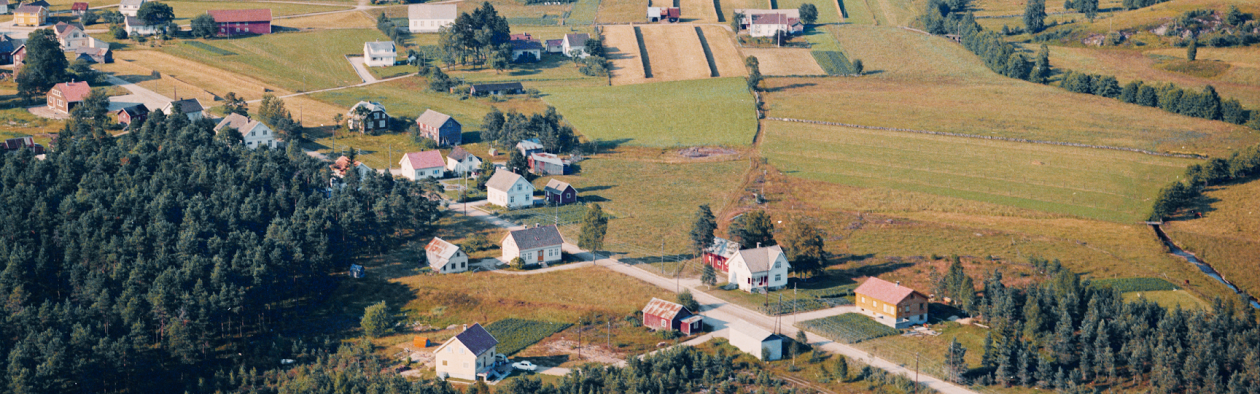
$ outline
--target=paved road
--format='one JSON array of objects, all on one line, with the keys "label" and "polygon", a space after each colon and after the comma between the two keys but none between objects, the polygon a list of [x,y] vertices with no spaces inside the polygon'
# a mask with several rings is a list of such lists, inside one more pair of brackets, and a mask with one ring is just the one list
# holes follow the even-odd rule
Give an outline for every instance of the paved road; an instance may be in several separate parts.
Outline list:
[{"label": "paved road", "polygon": [[109,110],[114,111],[135,104],[142,103],[146,105],[151,111],[160,109],[172,101],[170,98],[117,77],[111,76],[107,76],[108,82],[128,90],[131,94],[120,96],[115,96],[110,98]]}]

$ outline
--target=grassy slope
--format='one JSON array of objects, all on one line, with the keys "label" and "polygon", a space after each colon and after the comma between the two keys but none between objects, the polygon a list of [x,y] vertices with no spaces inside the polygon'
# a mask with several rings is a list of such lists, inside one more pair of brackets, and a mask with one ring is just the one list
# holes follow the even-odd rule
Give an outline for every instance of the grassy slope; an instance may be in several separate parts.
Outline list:
[{"label": "grassy slope", "polygon": [[[305,91],[356,84],[361,82],[344,55],[362,53],[363,42],[388,39],[375,29],[350,29],[295,33],[276,34],[226,40],[198,40],[210,45],[236,54],[223,56],[186,44],[167,46],[161,49],[165,52],[258,79],[264,82],[294,91]],[[298,74],[292,70],[304,70]],[[309,45],[317,42],[321,45]]]},{"label": "grassy slope", "polygon": [[1052,46],[1051,51],[1052,64],[1057,67],[1092,73],[1115,75],[1122,84],[1132,80],[1139,80],[1149,83],[1170,82],[1184,88],[1197,90],[1211,84],[1223,98],[1236,98],[1247,108],[1260,108],[1260,48],[1251,47],[1233,48],[1203,48],[1198,51],[1198,63],[1218,62],[1229,67],[1220,75],[1208,78],[1164,70],[1157,67],[1162,61],[1177,61],[1185,59],[1185,49],[1178,48],[1144,50],[1103,48],[1083,48]]},{"label": "grassy slope", "polygon": [[752,97],[743,79],[737,77],[592,88],[557,88],[545,90],[544,100],[557,107],[581,133],[591,140],[617,141],[633,145],[659,147],[703,145],[737,146],[750,144],[756,128]]},{"label": "grassy slope", "polygon": [[[857,26],[841,26],[832,30],[845,51],[863,60],[872,76],[854,79],[769,79],[770,93],[765,95],[770,116],[821,120],[856,124],[1132,147],[1144,149],[1222,154],[1234,147],[1260,140],[1254,132],[1238,126],[1169,114],[1160,110],[1125,104],[1113,99],[1070,93],[1058,88],[1009,79],[992,73],[974,55],[957,45],[944,39],[924,36],[898,29]],[[860,101],[861,105],[833,105]]]},{"label": "grassy slope", "polygon": [[1205,213],[1202,219],[1187,218],[1170,222],[1163,227],[1170,238],[1179,245],[1195,254],[1218,270],[1222,275],[1249,293],[1255,295],[1260,293],[1260,273],[1255,266],[1260,259],[1260,208],[1256,203],[1256,196],[1260,194],[1260,181],[1254,181],[1210,188],[1194,209]]}]

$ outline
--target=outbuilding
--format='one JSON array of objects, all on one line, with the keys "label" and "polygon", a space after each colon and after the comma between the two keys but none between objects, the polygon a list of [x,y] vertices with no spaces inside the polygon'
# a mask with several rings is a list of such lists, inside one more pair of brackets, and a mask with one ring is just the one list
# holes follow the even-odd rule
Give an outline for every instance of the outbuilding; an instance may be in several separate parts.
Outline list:
[{"label": "outbuilding", "polygon": [[704,264],[709,265],[720,271],[725,272],[729,270],[727,262],[738,254],[740,248],[740,244],[727,239],[715,236],[712,243],[704,252],[702,256],[702,260]]},{"label": "outbuilding", "polygon": [[427,261],[432,271],[442,273],[456,273],[468,271],[468,255],[457,246],[436,237],[425,247]]},{"label": "outbuilding", "polygon": [[730,344],[762,361],[774,361],[782,358],[783,344],[782,337],[771,332],[741,319],[736,321],[729,326],[729,340]]},{"label": "outbuilding", "polygon": [[534,173],[542,175],[565,175],[569,173],[570,162],[553,154],[539,152],[528,155],[528,163],[531,169]]},{"label": "outbuilding", "polygon": [[268,8],[256,9],[216,10],[206,11],[210,16],[214,18],[219,36],[227,36],[271,34],[272,11]]},{"label": "outbuilding", "polygon": [[680,304],[663,300],[657,298],[653,298],[642,310],[643,318],[643,325],[654,330],[676,330],[688,335],[699,332],[703,329],[703,316],[696,315]]},{"label": "outbuilding", "polygon": [[519,82],[506,82],[504,83],[471,84],[469,88],[469,94],[474,96],[489,95],[495,95],[518,94],[524,91],[522,84]]}]

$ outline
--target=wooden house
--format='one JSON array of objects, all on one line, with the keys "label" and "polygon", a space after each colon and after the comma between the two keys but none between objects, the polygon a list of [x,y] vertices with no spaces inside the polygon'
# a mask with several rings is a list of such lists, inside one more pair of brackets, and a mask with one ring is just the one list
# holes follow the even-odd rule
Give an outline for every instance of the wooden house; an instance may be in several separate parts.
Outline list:
[{"label": "wooden house", "polygon": [[13,21],[14,26],[37,27],[46,24],[49,12],[47,7],[38,5],[24,4],[19,6],[13,11],[14,16]]},{"label": "wooden house", "polygon": [[69,82],[57,84],[47,92],[47,107],[57,113],[68,114],[79,104],[90,95],[91,89],[87,82]]},{"label": "wooden house", "polygon": [[420,135],[433,140],[440,146],[452,146],[462,144],[462,125],[450,116],[430,109],[428,109],[415,120]]},{"label": "wooden house", "polygon": [[790,265],[781,247],[775,245],[773,246],[741,250],[728,261],[728,283],[736,283],[740,289],[751,292],[762,289],[774,290],[786,286],[788,273]]},{"label": "wooden house", "polygon": [[657,298],[653,298],[642,310],[644,326],[654,330],[677,330],[688,336],[703,330],[703,317],[694,314],[682,305]]},{"label": "wooden house", "polygon": [[217,27],[216,31],[218,35],[227,37],[245,35],[272,34],[272,11],[268,8],[260,9],[208,10],[207,14],[214,18]]},{"label": "wooden house", "polygon": [[492,380],[498,375],[495,367],[506,362],[506,357],[497,353],[497,340],[478,323],[470,327],[466,325],[463,331],[446,341],[433,352],[436,373],[439,378],[453,378],[474,381],[479,379]]},{"label": "wooden house", "polygon": [[550,179],[544,188],[544,194],[548,205],[566,205],[577,201],[577,192],[570,184],[556,179]]},{"label": "wooden house", "polygon": [[565,241],[555,225],[547,225],[509,232],[501,242],[502,253],[501,258],[503,262],[510,262],[516,258],[520,258],[528,265],[545,264],[560,261],[562,257],[562,246]]},{"label": "wooden house", "polygon": [[493,95],[520,94],[525,90],[520,82],[506,82],[504,83],[496,83],[474,84],[469,85],[469,94],[474,96]]},{"label": "wooden house", "polygon": [[136,104],[122,108],[115,112],[119,124],[133,125],[133,123],[137,125],[142,124],[149,114],[149,109],[143,104]]},{"label": "wooden house", "polygon": [[783,351],[783,339],[778,335],[741,319],[729,324],[729,343],[742,351],[751,355],[763,361],[772,361],[781,359]]},{"label": "wooden house", "polygon": [[477,174],[480,170],[482,160],[461,147],[457,146],[450,151],[447,156],[446,169],[461,176],[467,176]]},{"label": "wooden house", "polygon": [[432,271],[442,273],[455,273],[464,272],[469,269],[468,255],[457,246],[439,238],[435,237],[425,248],[427,262]]},{"label": "wooden house", "polygon": [[498,169],[486,183],[488,203],[512,209],[532,206],[534,186],[523,177],[505,169]]},{"label": "wooden house", "polygon": [[706,249],[702,255],[702,260],[704,264],[712,266],[717,270],[723,272],[728,272],[728,261],[736,256],[740,249],[740,244],[727,239],[715,236],[711,245]]},{"label": "wooden house", "polygon": [[[390,118],[385,108],[380,103],[367,101],[360,101],[353,106],[345,115],[349,129],[353,130],[357,129],[362,133],[378,131],[387,131],[390,126]],[[359,108],[365,108],[361,114]]]},{"label": "wooden house", "polygon": [[429,150],[427,151],[406,153],[400,161],[402,176],[413,181],[429,178],[441,179],[444,176],[445,165],[440,150]]},{"label": "wooden house", "polygon": [[893,283],[872,276],[854,290],[856,306],[860,313],[870,316],[877,322],[896,328],[904,328],[919,324],[926,323],[928,318],[928,297],[923,294],[908,287],[901,286],[899,282]]},{"label": "wooden house", "polygon": [[547,153],[536,152],[529,155],[528,160],[529,167],[534,173],[542,175],[565,175],[569,174],[570,162],[556,155]]}]

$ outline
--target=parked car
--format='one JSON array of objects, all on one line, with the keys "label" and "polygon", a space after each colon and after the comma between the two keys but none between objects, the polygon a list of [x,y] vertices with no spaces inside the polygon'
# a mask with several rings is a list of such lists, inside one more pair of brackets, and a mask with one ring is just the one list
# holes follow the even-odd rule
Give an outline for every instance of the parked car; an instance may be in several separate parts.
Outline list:
[{"label": "parked car", "polygon": [[537,367],[531,362],[527,361],[520,361],[512,364],[514,369],[522,370],[527,371],[535,371]]}]

